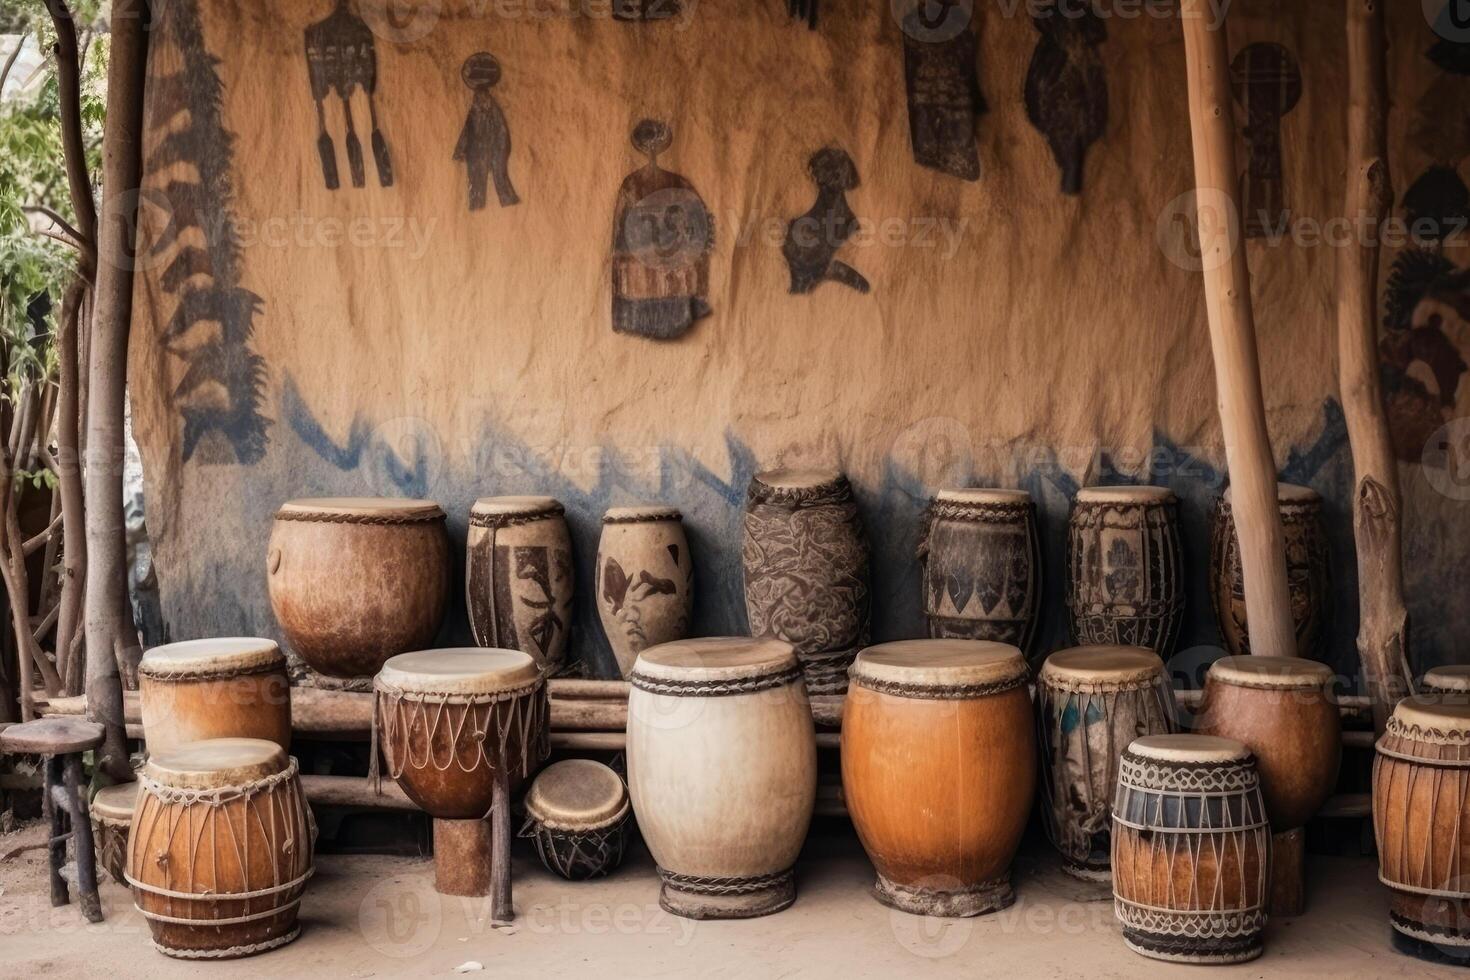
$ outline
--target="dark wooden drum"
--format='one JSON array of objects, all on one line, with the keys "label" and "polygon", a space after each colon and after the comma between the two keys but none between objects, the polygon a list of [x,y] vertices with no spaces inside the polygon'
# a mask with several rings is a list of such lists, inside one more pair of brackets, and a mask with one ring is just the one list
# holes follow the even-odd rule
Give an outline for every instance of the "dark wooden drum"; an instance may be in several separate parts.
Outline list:
[{"label": "dark wooden drum", "polygon": [[611,768],[591,759],[568,759],[548,767],[536,776],[524,798],[525,820],[520,836],[532,839],[544,867],[568,880],[583,880],[607,875],[622,862],[628,836],[631,811],[628,790],[621,776]]}]

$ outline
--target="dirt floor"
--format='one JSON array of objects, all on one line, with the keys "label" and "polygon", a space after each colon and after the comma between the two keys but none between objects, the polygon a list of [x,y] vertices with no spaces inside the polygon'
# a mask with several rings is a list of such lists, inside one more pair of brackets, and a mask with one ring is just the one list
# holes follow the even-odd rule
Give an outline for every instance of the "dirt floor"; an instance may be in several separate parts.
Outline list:
[{"label": "dirt floor", "polygon": [[[0,864],[0,975],[11,977],[181,977],[205,971],[216,977],[372,977],[448,975],[472,960],[503,976],[571,977],[748,976],[1116,977],[1206,975],[1202,968],[1177,967],[1144,959],[1124,947],[1106,893],[1064,877],[1043,848],[1028,849],[1017,864],[1018,903],[1004,912],[973,920],[925,919],[891,911],[870,897],[871,869],[850,829],[827,829],[813,837],[800,865],[799,896],[793,908],[769,918],[737,922],[695,922],[668,915],[657,905],[657,882],[649,856],[640,848],[614,877],[575,885],[545,873],[528,848],[517,848],[515,884],[517,920],[512,927],[490,927],[487,902],[437,896],[428,861],[412,858],[322,855],[302,905],[303,934],[293,945],[251,959],[201,964],[169,959],[150,948],[147,929],[122,886],[104,884],[105,923],[85,926],[74,906],[50,908],[42,849]],[[1369,859],[1312,858],[1309,914],[1270,924],[1265,956],[1251,964],[1211,969],[1208,976],[1378,977],[1467,975],[1396,954],[1390,947],[1385,895]],[[0,851],[43,837],[39,824],[0,840]]]}]

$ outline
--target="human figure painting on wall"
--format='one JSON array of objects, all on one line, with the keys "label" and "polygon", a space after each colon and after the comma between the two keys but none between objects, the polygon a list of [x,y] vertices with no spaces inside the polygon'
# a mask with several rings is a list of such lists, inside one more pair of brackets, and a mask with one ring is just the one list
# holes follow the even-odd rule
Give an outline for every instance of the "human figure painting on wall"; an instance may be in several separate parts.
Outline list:
[{"label": "human figure painting on wall", "polygon": [[334,93],[340,101],[345,131],[344,139],[352,185],[357,188],[365,187],[366,177],[363,153],[352,109],[352,97],[360,89],[366,97],[371,133],[370,139],[380,186],[391,187],[394,180],[389,150],[379,124],[375,99],[378,77],[378,65],[373,31],[352,8],[351,0],[339,0],[331,14],[305,29],[305,48],[311,92],[316,110],[318,129],[318,149],[324,182],[327,190],[337,190],[340,184],[335,145],[328,130],[325,103]]},{"label": "human figure painting on wall", "polygon": [[473,94],[471,105],[454,150],[453,159],[467,167],[469,210],[482,210],[487,204],[487,183],[492,177],[500,207],[508,207],[520,202],[509,175],[511,139],[506,117],[491,90],[501,79],[501,69],[497,60],[486,51],[469,56],[462,66],[461,77]]},{"label": "human figure painting on wall", "polygon": [[858,220],[846,198],[846,192],[857,187],[859,180],[855,164],[845,150],[838,147],[829,147],[818,151],[809,161],[808,170],[818,189],[817,199],[806,213],[791,221],[788,227],[782,250],[790,272],[790,291],[794,294],[809,294],[821,283],[829,281],[843,284],[861,293],[867,293],[870,287],[866,278],[846,263],[836,257],[836,253],[857,229]]}]

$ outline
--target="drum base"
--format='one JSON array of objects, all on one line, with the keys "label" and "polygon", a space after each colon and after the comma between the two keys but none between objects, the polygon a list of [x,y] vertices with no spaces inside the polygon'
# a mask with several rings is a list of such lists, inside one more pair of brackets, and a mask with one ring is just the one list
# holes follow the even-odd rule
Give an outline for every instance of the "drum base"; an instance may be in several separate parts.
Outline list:
[{"label": "drum base", "polygon": [[155,939],[151,941],[155,949],[168,956],[181,959],[227,959],[244,957],[266,952],[287,945],[300,936],[300,925],[293,925],[289,931],[281,935],[256,943],[217,949],[179,948],[163,945]]},{"label": "drum base", "polygon": [[1064,859],[1061,866],[1062,871],[1069,876],[1079,880],[1091,883],[1111,884],[1112,880],[1111,866],[1096,866],[1077,863]]},{"label": "drum base", "polygon": [[1447,965],[1470,966],[1470,937],[1449,937],[1442,935],[1436,937],[1420,925],[1409,923],[1395,914],[1392,918],[1392,945],[1396,951],[1423,961]]},{"label": "drum base", "polygon": [[491,889],[492,844],[491,821],[484,819],[437,819],[433,819],[433,839],[435,878],[435,890],[440,894],[471,897],[489,896]]},{"label": "drum base", "polygon": [[898,884],[879,874],[873,892],[882,904],[911,914],[946,917],[972,917],[999,911],[1010,906],[1016,900],[1008,875],[972,886],[961,886],[953,888],[928,887]]},{"label": "drum base", "polygon": [[1151,933],[1125,928],[1123,932],[1125,943],[1132,950],[1146,957],[1163,961],[1196,964],[1228,964],[1245,962],[1261,956],[1264,946],[1262,934],[1257,932],[1244,936],[1209,939],[1192,938]]},{"label": "drum base", "polygon": [[659,873],[663,881],[658,904],[666,911],[689,919],[739,919],[759,917],[779,912],[793,904],[796,894],[793,869],[757,877],[726,877],[716,878],[677,874],[660,868]]}]

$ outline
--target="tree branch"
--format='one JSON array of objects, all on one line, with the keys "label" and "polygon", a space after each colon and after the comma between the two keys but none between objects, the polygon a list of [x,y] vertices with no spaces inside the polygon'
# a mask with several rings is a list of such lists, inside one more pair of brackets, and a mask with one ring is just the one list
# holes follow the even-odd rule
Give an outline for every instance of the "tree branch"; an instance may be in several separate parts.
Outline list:
[{"label": "tree branch", "polygon": [[78,227],[78,239],[82,244],[82,274],[89,282],[96,274],[96,250],[97,212],[86,162],[86,153],[81,114],[80,60],[75,22],[65,0],[44,0],[58,36],[53,51],[55,57],[59,91],[63,148],[69,186]]}]

